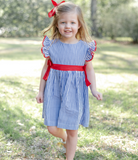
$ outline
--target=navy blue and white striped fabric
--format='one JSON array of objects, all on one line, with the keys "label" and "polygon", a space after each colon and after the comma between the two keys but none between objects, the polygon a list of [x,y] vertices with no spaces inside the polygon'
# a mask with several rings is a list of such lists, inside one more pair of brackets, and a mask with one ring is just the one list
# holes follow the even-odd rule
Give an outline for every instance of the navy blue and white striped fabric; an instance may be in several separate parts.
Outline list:
[{"label": "navy blue and white striped fabric", "polygon": [[[74,130],[78,129],[79,125],[80,124],[86,127],[88,127],[89,123],[89,107],[88,92],[88,88],[85,83],[85,75],[83,71],[62,71],[51,69],[49,75],[46,85],[44,93],[43,113],[44,123],[44,124],[48,126],[56,126],[59,128]],[[74,44],[68,44],[64,43],[59,40],[52,41],[47,37],[45,37],[43,41],[43,46],[41,50],[45,58],[50,56],[50,58],[54,64],[72,65],[76,65],[83,66],[85,63],[85,61],[89,61],[93,59],[93,53],[96,49],[96,43],[94,40],[92,43],[88,44],[84,42],[81,39],[78,43]]]}]

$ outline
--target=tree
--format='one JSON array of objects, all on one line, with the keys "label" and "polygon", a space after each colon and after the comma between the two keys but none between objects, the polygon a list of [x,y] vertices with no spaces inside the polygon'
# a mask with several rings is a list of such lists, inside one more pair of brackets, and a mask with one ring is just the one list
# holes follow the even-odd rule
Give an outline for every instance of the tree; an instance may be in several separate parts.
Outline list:
[{"label": "tree", "polygon": [[26,0],[22,1],[16,0],[5,0],[7,1],[1,0],[0,3],[0,30],[3,30],[3,34],[0,35],[3,36],[36,36],[40,35],[40,31],[47,27],[51,20],[47,16],[49,5],[51,9],[52,7],[52,3],[51,5],[50,1],[42,0]]},{"label": "tree", "polygon": [[124,31],[124,35],[127,36],[128,36],[132,38],[134,43],[138,43],[138,7],[136,7],[132,6],[134,7],[129,7],[126,12],[126,10],[122,10],[122,16],[123,16],[122,20],[122,24]]},{"label": "tree", "polygon": [[97,27],[97,0],[91,0],[91,18],[92,24],[91,29],[92,35],[97,36],[98,38],[99,35]]},{"label": "tree", "polygon": [[[138,5],[134,7],[133,2],[134,4],[134,0],[99,0],[97,1],[97,5],[96,7],[96,2],[95,0],[91,0],[92,4],[91,10],[93,10],[91,16],[93,29],[96,34],[94,35],[97,36],[108,36],[112,38],[113,39],[118,36],[128,36],[132,37],[134,42],[137,42],[138,36]],[[95,3],[95,8],[94,6]]]}]

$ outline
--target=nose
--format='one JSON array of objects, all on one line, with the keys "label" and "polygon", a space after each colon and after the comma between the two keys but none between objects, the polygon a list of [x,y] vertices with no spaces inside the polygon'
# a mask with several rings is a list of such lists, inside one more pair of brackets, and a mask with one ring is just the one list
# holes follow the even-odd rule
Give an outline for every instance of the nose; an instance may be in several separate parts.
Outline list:
[{"label": "nose", "polygon": [[70,28],[70,23],[66,23],[66,28]]}]

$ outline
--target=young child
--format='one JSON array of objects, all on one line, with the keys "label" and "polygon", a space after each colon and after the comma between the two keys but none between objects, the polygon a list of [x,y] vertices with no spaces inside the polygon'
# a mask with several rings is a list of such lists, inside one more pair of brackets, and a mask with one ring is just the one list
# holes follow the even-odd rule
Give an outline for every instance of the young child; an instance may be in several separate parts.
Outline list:
[{"label": "young child", "polygon": [[[83,125],[84,127],[88,127],[89,121],[89,111],[88,90],[88,86],[90,86],[91,93],[98,99],[96,100],[102,100],[102,94],[96,91],[96,84],[95,75],[91,60],[92,60],[94,55],[94,51],[96,51],[96,42],[91,40],[86,27],[80,7],[72,3],[63,1],[59,4],[52,0],[52,4],[56,7],[50,11],[48,15],[51,17],[53,16],[53,20],[50,26],[46,30],[45,28],[44,34],[48,31],[52,29],[52,34],[51,41],[46,35],[42,43],[43,46],[41,50],[43,55],[46,59],[42,70],[39,89],[39,92],[36,98],[38,103],[43,103],[43,112],[44,124],[47,126],[48,130],[53,136],[61,138],[66,149],[66,160],[73,160],[75,154],[77,143],[77,136],[79,124]],[[66,128],[66,132],[62,130]]]}]

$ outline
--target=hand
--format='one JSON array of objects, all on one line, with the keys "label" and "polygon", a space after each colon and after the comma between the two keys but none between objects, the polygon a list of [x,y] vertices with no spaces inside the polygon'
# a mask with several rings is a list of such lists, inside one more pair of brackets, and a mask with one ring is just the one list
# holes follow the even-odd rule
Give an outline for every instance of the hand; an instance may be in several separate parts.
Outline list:
[{"label": "hand", "polygon": [[102,94],[102,93],[95,91],[97,90],[92,91],[94,90],[91,90],[92,95],[98,99],[96,100],[102,100],[103,99]]},{"label": "hand", "polygon": [[43,93],[38,93],[38,96],[37,94],[36,99],[37,103],[43,103]]}]

